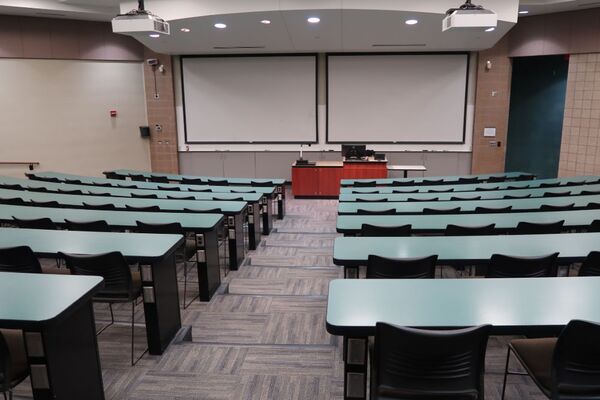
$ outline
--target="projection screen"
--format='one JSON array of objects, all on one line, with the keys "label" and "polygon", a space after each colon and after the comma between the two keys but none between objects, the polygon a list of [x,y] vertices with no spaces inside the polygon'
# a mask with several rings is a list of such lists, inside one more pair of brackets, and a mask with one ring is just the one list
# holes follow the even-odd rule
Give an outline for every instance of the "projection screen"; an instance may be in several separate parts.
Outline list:
[{"label": "projection screen", "polygon": [[315,143],[317,139],[317,55],[287,56],[182,57],[181,61],[186,143]]},{"label": "projection screen", "polygon": [[468,53],[454,54],[431,54],[328,55],[328,119],[327,142],[332,143],[464,143],[469,57]]}]

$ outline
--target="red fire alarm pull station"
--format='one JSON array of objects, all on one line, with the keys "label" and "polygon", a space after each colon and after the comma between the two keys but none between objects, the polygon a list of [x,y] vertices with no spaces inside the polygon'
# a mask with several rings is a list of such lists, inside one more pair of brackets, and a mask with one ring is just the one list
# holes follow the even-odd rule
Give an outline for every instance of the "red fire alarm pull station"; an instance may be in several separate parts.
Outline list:
[{"label": "red fire alarm pull station", "polygon": [[110,117],[117,117],[117,111],[115,110],[111,110],[110,113]]}]

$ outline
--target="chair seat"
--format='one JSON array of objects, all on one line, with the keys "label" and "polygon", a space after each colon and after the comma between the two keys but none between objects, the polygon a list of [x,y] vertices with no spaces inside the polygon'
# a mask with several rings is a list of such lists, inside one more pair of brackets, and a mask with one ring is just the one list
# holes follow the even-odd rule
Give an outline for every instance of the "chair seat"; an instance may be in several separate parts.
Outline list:
[{"label": "chair seat", "polygon": [[[29,375],[29,370],[25,347],[22,331],[21,330],[7,329],[0,329],[0,331],[7,344],[10,356],[11,362],[10,366],[11,370],[11,379],[10,386],[13,387],[19,383]],[[1,375],[0,380],[1,381],[5,378]]]},{"label": "chair seat", "polygon": [[557,338],[537,338],[535,339],[516,339],[511,341],[510,346],[527,371],[536,382],[542,391],[547,395],[551,394],[552,380],[551,372],[553,353],[557,342]]},{"label": "chair seat", "polygon": [[54,266],[42,266],[42,272],[46,274],[65,275],[70,275],[71,273],[69,269],[67,268],[61,268]]},{"label": "chair seat", "polygon": [[124,302],[133,300],[141,295],[141,290],[142,284],[141,275],[139,271],[132,271],[131,274],[133,287],[130,295],[125,295],[127,294],[121,292],[117,293],[113,293],[109,291],[103,290],[101,292],[94,296],[94,300],[100,302]]}]

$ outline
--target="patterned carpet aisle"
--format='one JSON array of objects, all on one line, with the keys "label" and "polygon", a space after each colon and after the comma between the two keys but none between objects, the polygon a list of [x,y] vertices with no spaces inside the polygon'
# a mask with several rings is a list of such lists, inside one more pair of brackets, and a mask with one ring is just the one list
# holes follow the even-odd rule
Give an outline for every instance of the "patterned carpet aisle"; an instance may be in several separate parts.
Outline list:
[{"label": "patterned carpet aisle", "polygon": [[[275,232],[264,238],[259,248],[249,253],[245,262],[239,271],[229,273],[221,291],[209,304],[196,302],[182,313],[183,324],[193,326],[193,341],[173,344],[162,357],[146,355],[134,368],[129,365],[129,326],[125,323],[110,327],[99,338],[106,398],[113,400],[322,400],[342,400],[343,386],[340,340],[327,334],[325,328],[328,282],[342,276],[341,270],[332,263],[337,201],[323,200],[295,200],[289,195],[285,220],[275,222]],[[499,399],[505,356],[505,338],[491,338],[489,350],[486,381],[487,399]],[[527,378],[512,377],[507,399],[544,399]],[[141,324],[136,329],[137,352],[145,347],[142,305],[137,307],[136,320]],[[30,398],[29,380],[19,386],[16,399]],[[128,321],[130,309],[124,306],[116,314],[118,320]],[[106,319],[108,315],[105,308],[97,306],[96,320]]]}]

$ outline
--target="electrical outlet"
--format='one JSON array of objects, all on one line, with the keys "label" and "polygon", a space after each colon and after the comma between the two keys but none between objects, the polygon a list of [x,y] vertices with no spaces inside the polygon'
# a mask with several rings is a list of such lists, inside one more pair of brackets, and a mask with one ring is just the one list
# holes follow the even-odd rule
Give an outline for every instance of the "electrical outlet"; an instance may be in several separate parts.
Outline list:
[{"label": "electrical outlet", "polygon": [[158,132],[162,132],[163,128],[161,124],[155,124],[155,131]]}]

